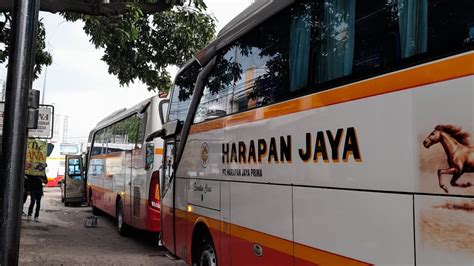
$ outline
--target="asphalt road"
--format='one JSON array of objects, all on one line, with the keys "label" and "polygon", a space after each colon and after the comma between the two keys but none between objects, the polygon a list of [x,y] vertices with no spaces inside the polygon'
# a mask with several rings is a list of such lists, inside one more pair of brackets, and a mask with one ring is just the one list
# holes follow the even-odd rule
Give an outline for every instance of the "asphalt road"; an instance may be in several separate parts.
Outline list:
[{"label": "asphalt road", "polygon": [[[113,217],[99,216],[97,228],[85,228],[85,217],[92,215],[91,208],[83,206],[66,207],[61,203],[59,188],[45,188],[45,195],[42,200],[39,222],[27,221],[26,217],[22,217],[20,252],[20,265],[145,265],[186,265],[181,261],[173,261],[165,257],[166,251],[163,247],[158,247],[158,236],[146,232],[134,231],[130,237],[121,237],[116,230]],[[25,213],[30,201],[29,197],[24,207]]]}]

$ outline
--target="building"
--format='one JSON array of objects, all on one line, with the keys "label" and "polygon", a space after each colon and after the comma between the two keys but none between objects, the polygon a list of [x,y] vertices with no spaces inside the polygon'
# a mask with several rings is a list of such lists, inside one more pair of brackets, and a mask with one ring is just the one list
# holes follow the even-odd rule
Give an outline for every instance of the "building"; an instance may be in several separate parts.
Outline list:
[{"label": "building", "polygon": [[65,115],[58,114],[54,114],[54,121],[53,134],[53,138],[51,139],[61,142],[68,142],[68,123],[69,117]]},{"label": "building", "polygon": [[0,79],[0,87],[1,91],[0,96],[0,101],[5,101],[6,87],[6,81],[2,79]]}]

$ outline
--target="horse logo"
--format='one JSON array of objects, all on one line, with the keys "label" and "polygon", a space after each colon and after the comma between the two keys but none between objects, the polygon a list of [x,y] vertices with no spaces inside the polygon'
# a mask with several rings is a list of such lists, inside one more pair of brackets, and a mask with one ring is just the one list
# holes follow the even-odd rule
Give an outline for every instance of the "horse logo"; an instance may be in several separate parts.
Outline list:
[{"label": "horse logo", "polygon": [[468,139],[470,134],[466,132],[463,132],[461,128],[451,125],[437,125],[434,130],[423,142],[424,147],[427,148],[437,143],[441,143],[447,156],[447,161],[450,168],[440,169],[437,171],[439,186],[447,193],[449,193],[446,185],[442,184],[442,176],[451,174],[452,176],[450,183],[454,187],[460,187],[465,188],[471,186],[471,183],[456,183],[462,175],[467,172],[474,172],[474,147],[471,147]]}]

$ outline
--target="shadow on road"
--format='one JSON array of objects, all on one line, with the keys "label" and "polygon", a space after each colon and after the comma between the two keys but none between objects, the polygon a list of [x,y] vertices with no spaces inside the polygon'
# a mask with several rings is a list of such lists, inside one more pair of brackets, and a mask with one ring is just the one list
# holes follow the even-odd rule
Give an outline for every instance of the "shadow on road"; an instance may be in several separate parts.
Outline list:
[{"label": "shadow on road", "polygon": [[[84,206],[76,206],[66,207],[61,203],[59,189],[55,188],[47,188],[43,199],[38,223],[31,221],[27,221],[26,217],[22,217],[22,225],[20,247],[20,264],[26,264],[69,265],[73,264],[116,265],[184,265],[183,261],[172,261],[164,257],[167,251],[162,247],[158,247],[158,234],[131,229],[128,237],[120,236],[116,228],[114,218],[105,214],[98,217],[97,228],[91,228],[85,227],[86,217],[92,215],[91,207]],[[24,207],[25,212],[29,204],[29,200]]]}]

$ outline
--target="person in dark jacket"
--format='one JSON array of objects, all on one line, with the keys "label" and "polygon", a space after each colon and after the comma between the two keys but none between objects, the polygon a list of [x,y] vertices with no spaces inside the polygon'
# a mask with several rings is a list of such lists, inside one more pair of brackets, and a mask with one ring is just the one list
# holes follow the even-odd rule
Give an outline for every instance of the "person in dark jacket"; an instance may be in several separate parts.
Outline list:
[{"label": "person in dark jacket", "polygon": [[43,184],[47,184],[47,179],[46,175],[38,176],[27,175],[29,186],[30,195],[31,201],[29,206],[27,219],[30,220],[33,213],[33,209],[36,205],[34,220],[35,222],[39,222],[38,218],[39,216],[40,207],[41,203],[41,199],[43,195]]}]

